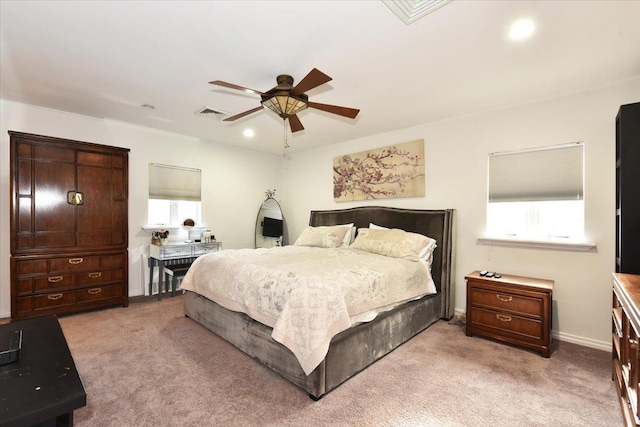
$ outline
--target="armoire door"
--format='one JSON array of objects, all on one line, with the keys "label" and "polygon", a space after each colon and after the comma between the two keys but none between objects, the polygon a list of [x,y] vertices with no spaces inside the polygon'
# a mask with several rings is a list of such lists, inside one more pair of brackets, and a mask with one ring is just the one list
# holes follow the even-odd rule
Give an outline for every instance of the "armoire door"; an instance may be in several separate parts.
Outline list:
[{"label": "armoire door", "polygon": [[126,178],[125,169],[126,161],[123,156],[79,151],[77,155],[77,191],[83,194],[83,203],[77,206],[77,242],[79,247],[121,246],[126,244],[125,238],[127,222],[126,213],[125,182]]},{"label": "armoire door", "polygon": [[67,191],[75,189],[75,152],[72,150],[44,145],[34,145],[26,143],[18,143],[17,152],[15,182],[15,194],[16,202],[14,212],[17,227],[16,250],[35,250],[39,248],[67,248],[76,246],[75,223],[75,207],[67,203]]}]

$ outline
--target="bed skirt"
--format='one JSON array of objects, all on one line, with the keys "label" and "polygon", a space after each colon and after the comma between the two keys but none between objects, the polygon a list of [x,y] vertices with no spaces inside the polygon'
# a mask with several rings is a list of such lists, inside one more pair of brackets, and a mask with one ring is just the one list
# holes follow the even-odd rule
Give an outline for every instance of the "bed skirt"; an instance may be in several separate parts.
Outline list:
[{"label": "bed skirt", "polygon": [[418,300],[407,303],[392,310],[381,314],[371,322],[359,324],[335,336],[332,340],[326,357],[310,375],[305,374],[293,353],[287,348],[271,338],[272,329],[252,319],[245,314],[228,310],[208,299],[194,292],[186,291],[184,297],[184,308],[186,316],[191,318],[307,392],[312,398],[318,399],[441,318],[442,295],[438,294],[426,296]]}]

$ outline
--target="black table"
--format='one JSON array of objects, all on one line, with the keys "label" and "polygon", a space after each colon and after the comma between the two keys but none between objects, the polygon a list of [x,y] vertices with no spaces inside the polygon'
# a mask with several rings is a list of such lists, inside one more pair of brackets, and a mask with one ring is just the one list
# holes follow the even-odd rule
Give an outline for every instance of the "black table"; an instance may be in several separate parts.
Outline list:
[{"label": "black table", "polygon": [[73,411],[86,405],[86,394],[60,325],[55,316],[42,317],[18,321],[0,326],[0,349],[7,350],[12,333],[18,329],[23,329],[22,347],[20,359],[16,362],[0,366],[0,427],[19,426],[29,426],[40,423],[46,426],[73,426]]}]

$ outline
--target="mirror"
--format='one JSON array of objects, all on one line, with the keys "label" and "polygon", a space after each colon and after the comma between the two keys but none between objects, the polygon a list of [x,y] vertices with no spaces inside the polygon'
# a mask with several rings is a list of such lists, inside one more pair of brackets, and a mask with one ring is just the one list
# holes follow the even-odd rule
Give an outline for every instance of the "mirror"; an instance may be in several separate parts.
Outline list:
[{"label": "mirror", "polygon": [[281,209],[279,204],[273,197],[273,192],[267,192],[267,198],[262,204],[259,210],[256,222],[255,233],[255,248],[268,248],[278,246],[282,246],[284,231],[284,223]]},{"label": "mirror", "polygon": [[192,219],[188,218],[183,221],[182,226],[183,229],[186,230],[188,235],[187,240],[185,240],[185,243],[191,243],[193,242],[191,238],[191,231],[194,227],[196,222]]}]

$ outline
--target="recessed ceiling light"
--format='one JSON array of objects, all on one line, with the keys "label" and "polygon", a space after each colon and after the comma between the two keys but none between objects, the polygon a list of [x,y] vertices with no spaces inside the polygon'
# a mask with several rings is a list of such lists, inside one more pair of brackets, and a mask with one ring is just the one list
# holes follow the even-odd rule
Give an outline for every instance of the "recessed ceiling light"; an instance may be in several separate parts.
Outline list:
[{"label": "recessed ceiling light", "polygon": [[509,38],[513,40],[523,40],[531,36],[535,30],[535,26],[532,20],[527,18],[523,18],[515,21],[511,26],[509,32]]},{"label": "recessed ceiling light", "polygon": [[254,131],[251,129],[246,129],[243,131],[243,135],[248,138],[250,138],[254,136]]},{"label": "recessed ceiling light", "polygon": [[153,105],[149,104],[142,104],[141,106],[146,109],[153,110],[156,108]]}]

